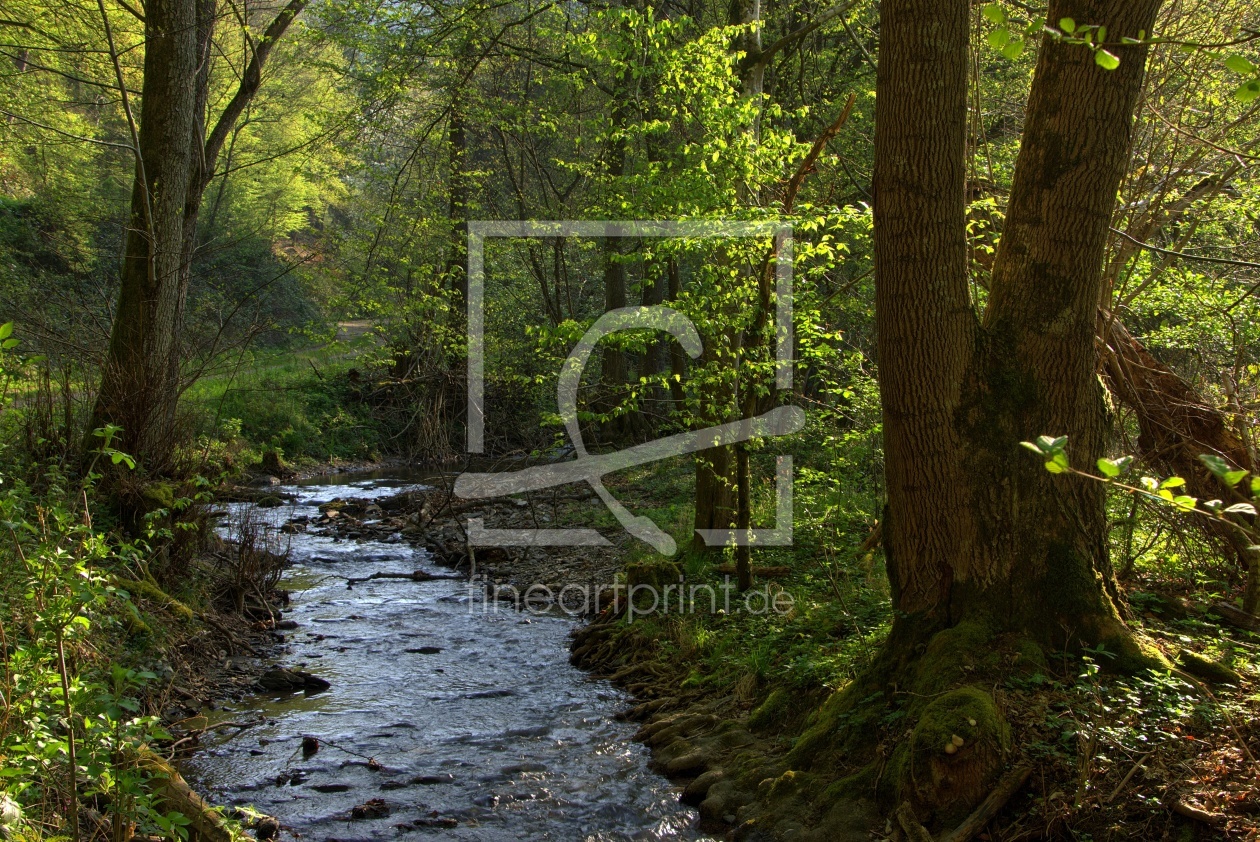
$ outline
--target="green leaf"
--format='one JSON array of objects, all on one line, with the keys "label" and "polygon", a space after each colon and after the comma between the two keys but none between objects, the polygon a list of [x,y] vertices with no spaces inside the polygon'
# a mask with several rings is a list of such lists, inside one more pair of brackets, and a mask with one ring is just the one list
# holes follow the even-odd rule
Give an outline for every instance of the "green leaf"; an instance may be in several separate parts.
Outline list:
[{"label": "green leaf", "polygon": [[1107,70],[1116,70],[1120,65],[1120,61],[1118,57],[1104,49],[1100,49],[1095,52],[1095,62],[1101,67]]},{"label": "green leaf", "polygon": [[1161,483],[1159,487],[1162,489],[1170,489],[1182,487],[1186,484],[1185,478],[1174,476],[1168,478]]},{"label": "green leaf", "polygon": [[1253,476],[1253,477],[1250,483],[1250,488],[1253,495],[1260,495],[1260,476]]},{"label": "green leaf", "polygon": [[1197,502],[1196,498],[1182,495],[1173,499],[1173,504],[1184,511],[1191,511],[1195,509]]},{"label": "green leaf", "polygon": [[14,348],[19,344],[19,340],[15,338],[9,338],[0,342],[0,349],[7,350]]},{"label": "green leaf", "polygon": [[1040,455],[1044,453],[1041,447],[1036,443],[1025,441],[1021,441],[1020,445]]},{"label": "green leaf", "polygon": [[1230,469],[1229,464],[1222,458],[1212,454],[1200,454],[1198,458],[1213,474],[1219,478],[1224,476]]},{"label": "green leaf", "polygon": [[1236,503],[1224,509],[1225,514],[1239,514],[1251,516],[1256,516],[1256,510],[1253,504],[1249,503]]},{"label": "green leaf", "polygon": [[1222,479],[1228,486],[1233,487],[1237,486],[1240,481],[1247,475],[1248,471],[1239,469],[1241,470],[1228,471]]},{"label": "green leaf", "polygon": [[1065,472],[1065,469],[1055,461],[1046,461],[1044,464],[1046,470],[1053,474],[1060,474]]},{"label": "green leaf", "polygon": [[1120,467],[1115,461],[1105,458],[1101,458],[1097,460],[1097,466],[1101,474],[1107,478],[1114,478],[1120,475],[1121,471]]},{"label": "green leaf", "polygon": [[1011,41],[1003,48],[1001,52],[1004,57],[1010,60],[1018,59],[1024,50],[1025,42],[1017,39]]},{"label": "green leaf", "polygon": [[1061,31],[1067,34],[1070,34],[1074,32],[1076,28],[1075,20],[1069,17],[1060,18],[1059,27]]},{"label": "green leaf", "polygon": [[0,340],[6,339],[12,335],[14,326],[12,322],[8,322],[0,325]]},{"label": "green leaf", "polygon": [[1042,435],[1037,438],[1036,442],[1041,451],[1048,454],[1063,449],[1067,441],[1067,436],[1053,437]]},{"label": "green leaf", "polygon": [[1225,59],[1225,66],[1230,70],[1241,75],[1248,76],[1255,75],[1257,68],[1250,60],[1239,54],[1232,54]]},{"label": "green leaf", "polygon": [[1010,33],[1004,26],[990,31],[987,36],[987,40],[990,46],[996,50],[1000,50],[1010,42]]},{"label": "green leaf", "polygon": [[1233,96],[1239,102],[1245,104],[1250,103],[1260,97],[1260,80],[1252,80],[1245,83],[1233,92]]},{"label": "green leaf", "polygon": [[998,3],[991,3],[984,6],[982,10],[982,14],[986,19],[995,24],[1003,24],[1007,17],[1004,11]]}]

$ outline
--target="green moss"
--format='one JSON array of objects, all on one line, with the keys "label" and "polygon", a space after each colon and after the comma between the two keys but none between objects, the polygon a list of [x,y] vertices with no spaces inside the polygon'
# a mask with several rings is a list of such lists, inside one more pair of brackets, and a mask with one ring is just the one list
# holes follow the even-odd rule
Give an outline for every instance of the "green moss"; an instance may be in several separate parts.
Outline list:
[{"label": "green moss", "polygon": [[991,696],[979,687],[967,686],[948,691],[932,700],[922,712],[907,742],[898,747],[899,756],[885,773],[897,781],[898,797],[937,808],[966,812],[983,797],[1009,748],[1010,730]]},{"label": "green moss", "polygon": [[788,770],[772,780],[765,792],[766,799],[771,801],[780,800],[797,795],[803,790],[807,789],[813,783],[813,777],[807,773],[793,770]]},{"label": "green moss", "polygon": [[1048,663],[1044,651],[1039,644],[1029,638],[1022,637],[1013,642],[1013,647],[1016,657],[1016,665],[1027,672],[1041,672],[1048,669]]},{"label": "green moss", "polygon": [[1102,645],[1114,657],[1102,659],[1099,664],[1104,670],[1127,675],[1132,675],[1149,670],[1166,671],[1172,668],[1172,664],[1158,647],[1146,637],[1123,629],[1120,633],[1103,640]]},{"label": "green moss", "polygon": [[637,586],[651,588],[662,591],[665,585],[675,585],[679,583],[681,574],[678,565],[666,560],[655,559],[633,562],[627,565],[625,569],[627,586],[632,588]]},{"label": "green moss", "polygon": [[909,690],[918,697],[930,697],[947,690],[965,677],[966,669],[993,655],[993,635],[987,624],[977,620],[966,620],[935,635],[916,664],[914,678]]},{"label": "green moss", "polygon": [[1008,747],[1009,730],[989,693],[977,687],[969,686],[949,691],[932,701],[924,710],[913,730],[910,741],[914,749],[942,752],[955,735],[969,743],[994,738],[1002,751]]},{"label": "green moss", "polygon": [[187,605],[171,596],[159,588],[156,584],[143,580],[127,580],[119,579],[116,584],[130,593],[140,596],[166,608],[182,620],[190,620],[194,619],[194,613]]},{"label": "green moss", "polygon": [[749,728],[758,729],[770,727],[781,723],[783,717],[786,713],[792,696],[785,688],[777,688],[771,692],[767,698],[750,715],[747,722]]},{"label": "green moss", "polygon": [[175,487],[172,483],[164,482],[154,482],[146,485],[143,489],[141,495],[151,509],[163,508],[169,510],[173,510],[176,504]]},{"label": "green moss", "polygon": [[1241,675],[1225,664],[1209,659],[1184,649],[1178,657],[1178,665],[1186,672],[1210,683],[1219,684],[1231,684],[1238,685],[1242,683]]},{"label": "green moss", "polygon": [[862,767],[857,771],[830,783],[815,801],[815,806],[821,809],[828,809],[838,801],[871,796],[875,791],[875,787],[882,779],[881,770],[877,764],[872,763]]},{"label": "green moss", "polygon": [[834,744],[836,731],[847,715],[852,704],[845,689],[832,694],[814,714],[807,728],[797,739],[787,757],[789,763],[794,766],[808,767],[822,750]]}]

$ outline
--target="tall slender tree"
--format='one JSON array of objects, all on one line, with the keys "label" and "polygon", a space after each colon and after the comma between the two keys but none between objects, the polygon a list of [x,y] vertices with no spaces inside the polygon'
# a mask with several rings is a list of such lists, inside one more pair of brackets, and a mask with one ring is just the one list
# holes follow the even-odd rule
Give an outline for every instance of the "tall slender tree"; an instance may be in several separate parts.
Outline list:
[{"label": "tall slender tree", "polygon": [[215,176],[218,159],[228,136],[262,85],[264,67],[276,44],[308,1],[289,0],[257,39],[244,32],[249,49],[236,91],[207,133],[212,45],[219,10],[217,0],[153,0],[144,7],[145,54],[138,124],[130,110],[121,73],[118,84],[135,134],[134,147],[136,162],[129,223],[126,231],[119,300],[89,431],[111,424],[122,429],[116,445],[128,450],[152,473],[168,469],[173,446],[176,407],[180,391],[180,336],[198,230],[198,217],[205,192]]}]

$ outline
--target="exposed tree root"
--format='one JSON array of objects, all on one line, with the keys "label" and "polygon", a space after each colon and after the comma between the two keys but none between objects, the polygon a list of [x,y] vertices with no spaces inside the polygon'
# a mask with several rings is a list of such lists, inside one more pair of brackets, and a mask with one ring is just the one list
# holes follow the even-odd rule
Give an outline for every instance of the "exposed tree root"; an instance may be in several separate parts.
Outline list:
[{"label": "exposed tree root", "polygon": [[988,823],[1006,804],[1024,784],[1030,776],[1033,770],[1032,765],[1021,765],[1004,775],[992,792],[960,826],[942,838],[939,842],[968,842],[984,828]]}]

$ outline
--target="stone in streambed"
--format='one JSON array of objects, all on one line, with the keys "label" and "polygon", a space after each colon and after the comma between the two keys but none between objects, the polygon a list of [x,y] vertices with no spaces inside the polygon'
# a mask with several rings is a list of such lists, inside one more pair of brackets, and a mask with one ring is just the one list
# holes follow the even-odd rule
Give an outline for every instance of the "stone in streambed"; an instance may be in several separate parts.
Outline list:
[{"label": "stone in streambed", "polygon": [[664,772],[671,777],[684,777],[699,774],[707,769],[708,763],[703,753],[699,751],[692,751],[667,761],[664,765]]},{"label": "stone in streambed", "polygon": [[390,814],[390,809],[387,803],[383,799],[375,798],[356,806],[351,809],[351,820],[357,820],[376,819],[385,817]]},{"label": "stone in streambed", "polygon": [[415,777],[411,779],[410,783],[425,786],[430,786],[454,782],[454,775],[447,773],[442,774],[424,775]]},{"label": "stone in streambed", "polygon": [[327,681],[306,671],[274,667],[265,672],[257,681],[257,686],[265,691],[274,692],[296,692],[300,691],[317,692],[329,689],[332,685]]},{"label": "stone in streambed", "polygon": [[255,838],[261,842],[272,839],[277,835],[280,829],[280,824],[278,820],[269,816],[262,816],[254,826]]}]

